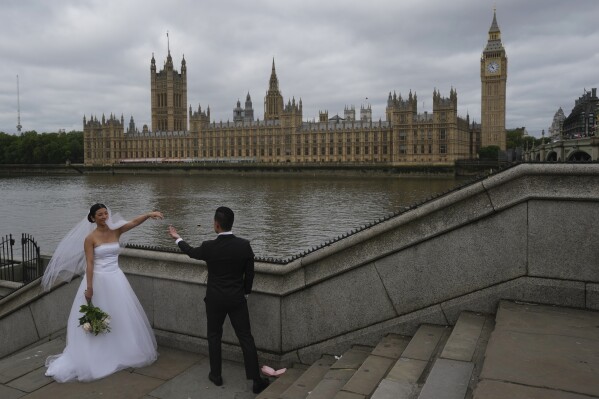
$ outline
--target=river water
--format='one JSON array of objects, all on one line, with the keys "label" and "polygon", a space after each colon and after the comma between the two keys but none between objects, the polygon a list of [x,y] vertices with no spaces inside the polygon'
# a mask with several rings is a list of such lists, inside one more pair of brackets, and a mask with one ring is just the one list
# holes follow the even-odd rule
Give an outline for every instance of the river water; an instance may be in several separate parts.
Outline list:
[{"label": "river water", "polygon": [[244,176],[226,175],[178,176],[114,175],[40,176],[0,177],[0,236],[28,233],[37,241],[43,254],[52,254],[61,238],[88,213],[89,208],[93,203],[102,202],[127,219],[151,210],[159,210],[165,214],[165,221],[149,220],[127,234],[129,243],[170,248],[177,248],[166,232],[168,224],[174,225],[185,239],[194,246],[203,240],[214,238],[213,223],[214,210],[220,205],[228,206],[236,212],[234,234],[250,239],[256,255],[262,257],[287,258],[365,224],[398,211],[425,198],[450,189],[462,182],[451,178],[412,178],[384,175],[369,175],[365,177],[288,175],[258,175]]}]

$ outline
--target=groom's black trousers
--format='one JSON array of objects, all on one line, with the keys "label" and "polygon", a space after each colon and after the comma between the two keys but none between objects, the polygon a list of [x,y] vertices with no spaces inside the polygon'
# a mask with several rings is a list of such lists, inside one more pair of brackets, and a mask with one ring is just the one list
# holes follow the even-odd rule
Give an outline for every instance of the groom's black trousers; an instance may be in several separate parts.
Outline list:
[{"label": "groom's black trousers", "polygon": [[217,376],[221,376],[222,370],[222,356],[221,343],[223,331],[223,325],[227,314],[238,338],[243,353],[246,376],[249,379],[258,379],[260,376],[257,352],[253,336],[252,337],[248,308],[246,299],[235,304],[209,301],[205,300],[207,319],[207,332],[209,349],[210,369],[212,375]]}]

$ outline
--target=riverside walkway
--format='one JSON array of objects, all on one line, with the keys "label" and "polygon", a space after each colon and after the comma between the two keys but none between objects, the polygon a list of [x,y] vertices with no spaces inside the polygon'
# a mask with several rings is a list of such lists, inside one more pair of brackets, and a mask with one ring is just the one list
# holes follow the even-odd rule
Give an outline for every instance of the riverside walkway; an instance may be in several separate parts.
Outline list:
[{"label": "riverside walkway", "polygon": [[67,383],[57,383],[44,375],[45,370],[44,363],[47,356],[61,352],[64,347],[64,339],[61,337],[22,351],[15,355],[0,360],[0,398],[5,399],[27,398],[52,399],[82,398],[91,399],[127,399],[136,398],[159,399],[175,398],[190,399],[235,398],[239,399],[254,398],[251,381],[246,380],[243,364],[227,361],[223,362],[223,378],[225,382],[222,387],[217,387],[208,380],[209,364],[207,356],[163,347],[159,347],[159,359],[153,364],[144,368],[123,370],[106,378],[86,383],[75,382]]},{"label": "riverside walkway", "polygon": [[[408,398],[433,399],[582,399],[599,398],[599,312],[552,306],[501,301],[495,317],[465,313],[464,322],[458,321],[450,336],[439,339],[437,354],[427,362],[415,360],[415,354],[431,344],[431,334],[417,334],[403,345],[391,344],[389,339],[363,356],[345,385],[339,382],[340,375],[350,372],[349,362],[355,359],[341,357],[337,362],[345,363],[342,368],[331,365],[321,369],[319,377],[314,380],[316,364],[304,371],[309,365],[298,365],[288,371],[287,376],[273,383],[258,399],[332,398],[375,399]],[[64,345],[63,337],[59,337],[0,360],[0,395],[1,399],[32,398],[56,399],[75,398],[212,399],[241,399],[257,397],[251,391],[251,382],[245,379],[243,364],[225,361],[223,369],[224,386],[216,387],[207,378],[209,364],[206,356],[167,348],[159,348],[160,358],[152,365],[144,368],[124,370],[101,380],[88,383],[57,383],[44,375],[46,356],[60,352]],[[392,358],[398,359],[394,366],[388,366],[373,385],[371,378],[378,370],[363,368],[368,364],[372,367],[377,359]],[[414,364],[423,364],[422,375],[414,375]],[[496,319],[483,327],[475,321],[477,316],[482,320]],[[443,327],[424,325],[429,331]]]}]

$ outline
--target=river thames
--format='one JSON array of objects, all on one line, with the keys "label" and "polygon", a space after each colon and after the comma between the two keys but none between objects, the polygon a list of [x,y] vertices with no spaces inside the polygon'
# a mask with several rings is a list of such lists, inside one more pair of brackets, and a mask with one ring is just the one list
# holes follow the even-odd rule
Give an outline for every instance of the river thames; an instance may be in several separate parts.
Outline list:
[{"label": "river thames", "polygon": [[166,231],[169,224],[174,225],[185,240],[195,246],[202,240],[214,238],[212,221],[215,208],[222,205],[231,207],[236,213],[233,233],[251,241],[255,254],[261,257],[287,258],[365,224],[401,210],[405,207],[464,183],[452,178],[412,178],[383,175],[369,175],[361,177],[322,175],[229,175],[176,176],[154,175],[100,175],[0,177],[0,235],[20,236],[22,232],[32,235],[40,246],[42,254],[50,255],[67,232],[85,216],[93,203],[102,202],[127,219],[151,210],[158,210],[164,213],[165,221],[150,220],[125,235],[130,243],[176,249]]}]

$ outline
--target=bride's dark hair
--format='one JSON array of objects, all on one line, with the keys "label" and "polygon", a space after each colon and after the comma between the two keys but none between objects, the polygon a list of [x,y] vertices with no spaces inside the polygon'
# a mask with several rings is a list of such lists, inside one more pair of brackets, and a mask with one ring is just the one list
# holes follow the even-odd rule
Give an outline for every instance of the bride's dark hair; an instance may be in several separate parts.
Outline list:
[{"label": "bride's dark hair", "polygon": [[97,204],[92,205],[90,209],[90,211],[87,217],[88,221],[91,223],[95,223],[95,216],[96,212],[100,209],[107,209],[107,207],[105,205],[100,203],[95,203]]}]

